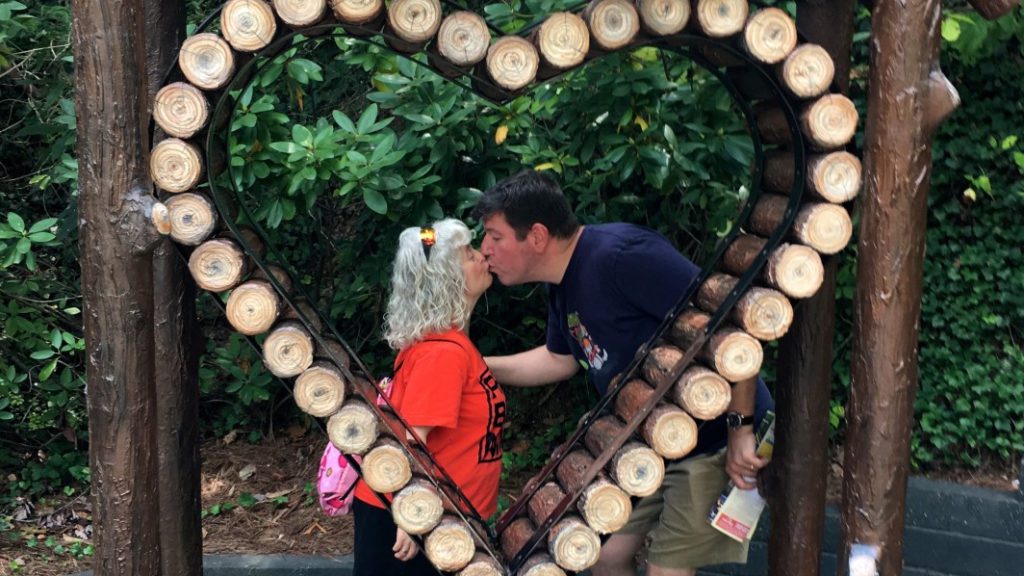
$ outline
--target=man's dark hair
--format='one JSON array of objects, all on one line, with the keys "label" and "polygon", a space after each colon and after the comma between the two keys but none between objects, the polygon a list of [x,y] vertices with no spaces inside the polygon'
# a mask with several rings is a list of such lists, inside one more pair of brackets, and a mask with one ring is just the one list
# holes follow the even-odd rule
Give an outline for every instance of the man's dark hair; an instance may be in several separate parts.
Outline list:
[{"label": "man's dark hair", "polygon": [[497,214],[502,214],[516,233],[518,239],[523,240],[534,223],[539,223],[545,226],[554,238],[570,238],[580,226],[567,200],[556,181],[546,173],[527,169],[501,180],[485,192],[474,208],[472,216],[481,222]]}]

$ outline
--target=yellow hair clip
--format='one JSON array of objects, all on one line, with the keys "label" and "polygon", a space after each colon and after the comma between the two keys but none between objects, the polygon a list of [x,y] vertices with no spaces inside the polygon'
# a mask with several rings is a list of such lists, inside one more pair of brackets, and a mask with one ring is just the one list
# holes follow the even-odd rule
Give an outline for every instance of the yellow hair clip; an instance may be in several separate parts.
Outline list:
[{"label": "yellow hair clip", "polygon": [[429,260],[430,252],[431,247],[436,243],[436,234],[434,229],[429,227],[422,227],[419,232],[419,236],[425,255],[425,259]]}]

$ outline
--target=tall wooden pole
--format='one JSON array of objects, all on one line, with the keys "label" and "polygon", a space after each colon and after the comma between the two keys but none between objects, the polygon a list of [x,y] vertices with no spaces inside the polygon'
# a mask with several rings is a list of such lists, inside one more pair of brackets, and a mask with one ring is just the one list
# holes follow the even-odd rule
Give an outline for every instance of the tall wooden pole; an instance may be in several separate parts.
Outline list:
[{"label": "tall wooden pole", "polygon": [[[171,240],[165,237],[157,244],[153,254],[156,411],[156,449],[159,469],[160,547],[163,575],[198,576],[202,573],[202,553],[199,434],[198,326],[195,320],[196,290],[183,260]],[[145,18],[148,109],[152,112],[156,92],[161,88],[166,71],[176,60],[179,47],[185,36],[185,3],[145,0]]]},{"label": "tall wooden pole", "polygon": [[[828,463],[829,400],[832,376],[836,275],[839,258],[834,256],[824,260],[824,282],[815,295],[799,303],[794,310],[794,319],[788,333],[780,342],[776,399],[776,444],[771,471],[769,498],[772,514],[772,526],[769,539],[769,573],[774,576],[819,576],[823,535]],[[797,2],[797,25],[808,41],[819,44],[828,51],[834,62],[836,80],[844,93],[848,91],[855,0],[802,0]]]},{"label": "tall wooden pole", "polygon": [[934,128],[960,103],[955,91],[938,69],[941,13],[941,0],[876,0],[872,15],[872,34],[865,142],[865,190],[862,197],[857,289],[854,302],[855,321],[843,492],[842,536],[838,574],[895,576],[902,572],[905,501],[913,407],[918,382],[917,348],[925,241],[927,194],[930,182]]},{"label": "tall wooden pole", "polygon": [[140,0],[72,0],[80,198],[79,212],[89,423],[94,528],[97,545],[93,565],[94,575],[161,575],[159,543],[160,522],[157,491],[158,466],[155,450],[153,275],[151,252],[155,237],[147,218],[152,202],[145,160],[148,148],[146,98],[146,52],[143,37],[144,14]]}]

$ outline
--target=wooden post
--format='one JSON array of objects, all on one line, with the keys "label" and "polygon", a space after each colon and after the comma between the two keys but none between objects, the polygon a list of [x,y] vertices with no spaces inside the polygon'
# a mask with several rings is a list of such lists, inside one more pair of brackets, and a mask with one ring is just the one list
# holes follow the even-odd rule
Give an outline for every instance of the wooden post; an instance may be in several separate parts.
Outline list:
[{"label": "wooden post", "polygon": [[838,557],[839,574],[898,574],[902,571],[903,533],[913,407],[918,385],[918,326],[921,304],[927,202],[932,162],[932,137],[937,126],[956,108],[960,98],[938,69],[941,13],[941,0],[877,0],[872,13],[872,36],[865,136],[865,190],[862,201],[857,290],[854,301],[854,333],[843,492],[842,537]]},{"label": "wooden post", "polygon": [[159,466],[157,451],[154,309],[154,274],[152,252],[159,237],[148,220],[154,203],[147,168],[147,46],[144,40],[145,4],[140,0],[73,0],[72,44],[74,49],[80,198],[79,216],[85,339],[86,343],[92,509],[96,543],[93,571],[96,576],[121,575],[152,576],[162,574],[160,549]]},{"label": "wooden post", "polygon": [[[824,258],[824,278],[819,291],[796,306],[789,332],[780,341],[778,357],[778,377],[775,391],[777,416],[774,457],[770,471],[768,496],[772,511],[772,528],[769,539],[769,573],[773,576],[818,576],[824,528],[824,516],[828,462],[828,420],[833,351],[836,273],[838,265],[838,256]],[[835,77],[844,93],[848,87],[855,0],[799,0],[797,6],[797,26],[810,42],[817,43],[828,51],[835,65]]]}]

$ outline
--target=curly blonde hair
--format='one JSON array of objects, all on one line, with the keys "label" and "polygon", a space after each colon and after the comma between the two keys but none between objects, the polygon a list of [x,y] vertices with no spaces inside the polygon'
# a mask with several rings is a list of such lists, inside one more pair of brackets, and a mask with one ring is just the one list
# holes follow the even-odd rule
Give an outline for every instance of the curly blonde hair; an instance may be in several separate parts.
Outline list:
[{"label": "curly blonde hair", "polygon": [[392,349],[402,349],[432,333],[445,331],[452,328],[465,329],[472,311],[466,295],[466,281],[462,266],[464,248],[471,243],[472,233],[465,224],[456,219],[444,219],[433,224],[435,243],[431,248],[428,259],[420,238],[421,227],[409,227],[400,233],[391,282],[391,292],[386,311],[384,337]]}]

